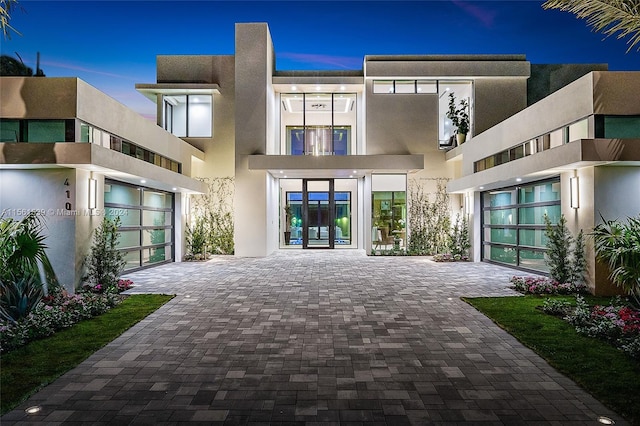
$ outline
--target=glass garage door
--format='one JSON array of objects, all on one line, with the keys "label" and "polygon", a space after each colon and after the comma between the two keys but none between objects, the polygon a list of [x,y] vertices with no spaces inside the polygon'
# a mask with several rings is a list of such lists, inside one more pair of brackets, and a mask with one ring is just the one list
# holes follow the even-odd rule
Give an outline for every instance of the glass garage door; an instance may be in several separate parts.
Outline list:
[{"label": "glass garage door", "polygon": [[126,265],[125,270],[132,270],[172,261],[174,257],[174,199],[172,193],[149,188],[139,187],[119,182],[107,180],[105,184],[104,196],[105,216],[112,219],[119,217],[120,221],[118,248],[125,253]]}]

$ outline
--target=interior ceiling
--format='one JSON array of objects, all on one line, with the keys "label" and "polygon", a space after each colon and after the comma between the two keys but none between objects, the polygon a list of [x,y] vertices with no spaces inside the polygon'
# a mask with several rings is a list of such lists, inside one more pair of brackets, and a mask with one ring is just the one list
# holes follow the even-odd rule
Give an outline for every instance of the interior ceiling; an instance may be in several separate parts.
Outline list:
[{"label": "interior ceiling", "polygon": [[[282,96],[282,101],[284,109],[289,113],[316,112],[325,112],[332,113],[331,102],[332,104],[331,95],[316,95],[308,94],[303,100],[303,95],[294,95]],[[333,101],[333,111],[336,113],[345,113],[352,112],[355,104],[355,97],[346,95],[335,95]]]}]

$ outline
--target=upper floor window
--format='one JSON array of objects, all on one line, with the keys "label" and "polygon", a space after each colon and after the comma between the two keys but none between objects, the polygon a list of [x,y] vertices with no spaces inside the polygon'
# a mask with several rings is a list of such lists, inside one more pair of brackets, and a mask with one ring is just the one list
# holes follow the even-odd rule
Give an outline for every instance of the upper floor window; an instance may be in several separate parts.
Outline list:
[{"label": "upper floor window", "polygon": [[213,104],[211,95],[197,94],[199,95],[167,95],[163,96],[163,119],[165,129],[176,136],[181,137],[212,137],[212,130]]},{"label": "upper floor window", "polygon": [[356,101],[356,94],[348,93],[303,93],[299,94],[281,94],[281,131],[282,151],[289,155],[313,155],[317,156],[330,155],[351,155],[356,134],[357,128],[356,120],[357,116]]},{"label": "upper floor window", "polygon": [[427,80],[373,80],[373,94],[437,94],[437,81]]}]

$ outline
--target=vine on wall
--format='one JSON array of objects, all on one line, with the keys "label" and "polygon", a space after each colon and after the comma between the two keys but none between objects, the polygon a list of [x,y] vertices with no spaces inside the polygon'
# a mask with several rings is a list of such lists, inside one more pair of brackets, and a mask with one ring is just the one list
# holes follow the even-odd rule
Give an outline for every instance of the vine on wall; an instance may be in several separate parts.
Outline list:
[{"label": "vine on wall", "polygon": [[206,254],[234,254],[234,246],[233,198],[235,187],[234,177],[223,177],[219,178],[201,178],[200,180],[207,184],[207,193],[193,197],[191,215],[194,223],[188,225],[187,238],[188,257],[206,257]]},{"label": "vine on wall", "polygon": [[[408,201],[409,220],[408,253],[412,255],[431,255],[446,252],[449,244],[449,234],[451,226],[451,214],[450,197],[446,190],[447,178],[423,178],[421,179],[410,179],[408,187],[409,193]],[[426,191],[427,183],[434,181],[436,185],[436,190],[433,194]]]}]

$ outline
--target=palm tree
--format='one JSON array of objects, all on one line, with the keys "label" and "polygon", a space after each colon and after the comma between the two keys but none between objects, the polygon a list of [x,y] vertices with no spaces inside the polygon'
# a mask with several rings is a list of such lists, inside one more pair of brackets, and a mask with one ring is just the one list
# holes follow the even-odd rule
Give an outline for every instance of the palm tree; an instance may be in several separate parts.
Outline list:
[{"label": "palm tree", "polygon": [[18,6],[18,0],[0,0],[0,27],[5,39],[10,39],[11,31],[12,31],[20,35],[18,31],[9,24],[11,18],[11,14],[14,9]]},{"label": "palm tree", "polygon": [[587,23],[593,27],[595,31],[601,32],[608,37],[617,33],[617,38],[620,39],[628,36],[630,37],[627,43],[629,46],[627,53],[640,42],[640,0],[548,0],[541,6],[545,9],[553,9],[570,12],[574,14],[579,18],[587,20]]}]

